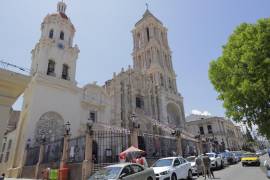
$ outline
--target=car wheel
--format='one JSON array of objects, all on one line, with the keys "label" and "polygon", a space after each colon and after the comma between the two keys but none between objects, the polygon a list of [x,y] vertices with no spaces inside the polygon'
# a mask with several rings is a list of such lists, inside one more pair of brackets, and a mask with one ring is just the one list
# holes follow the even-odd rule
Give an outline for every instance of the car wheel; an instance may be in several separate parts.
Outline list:
[{"label": "car wheel", "polygon": [[245,165],[243,162],[242,164],[243,168]]},{"label": "car wheel", "polygon": [[221,161],[221,169],[225,168],[224,167],[224,163],[225,162]]},{"label": "car wheel", "polygon": [[188,177],[187,178],[188,180],[192,180],[193,179],[193,175],[191,170],[189,170],[188,173]]},{"label": "car wheel", "polygon": [[153,180],[153,178],[152,177],[148,177],[147,180]]},{"label": "car wheel", "polygon": [[260,162],[259,163],[258,161],[257,166],[260,166]]},{"label": "car wheel", "polygon": [[177,178],[176,174],[172,174],[171,179],[172,180],[177,180]]}]

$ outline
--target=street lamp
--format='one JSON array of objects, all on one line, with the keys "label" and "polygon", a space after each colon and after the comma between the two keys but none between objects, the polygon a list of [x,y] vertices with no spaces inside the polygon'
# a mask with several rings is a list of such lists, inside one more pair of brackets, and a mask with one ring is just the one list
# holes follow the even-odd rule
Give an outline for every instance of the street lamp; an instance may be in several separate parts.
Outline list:
[{"label": "street lamp", "polygon": [[70,135],[70,125],[71,125],[69,121],[67,121],[67,123],[65,125],[65,133],[66,131],[65,135]]},{"label": "street lamp", "polygon": [[136,117],[137,117],[135,113],[132,113],[130,117],[130,118],[132,122],[132,128],[138,128],[139,129],[140,128],[140,124],[135,121]]},{"label": "street lamp", "polygon": [[177,129],[173,130],[171,134],[178,137],[181,136],[182,130],[179,128],[175,128]]},{"label": "street lamp", "polygon": [[45,134],[42,134],[41,137],[41,142],[43,145],[46,141],[46,137]]},{"label": "street lamp", "polygon": [[92,119],[88,118],[88,122],[86,123],[87,129],[87,134],[88,132],[91,136],[93,133],[93,129],[92,131],[93,125],[94,123]]}]

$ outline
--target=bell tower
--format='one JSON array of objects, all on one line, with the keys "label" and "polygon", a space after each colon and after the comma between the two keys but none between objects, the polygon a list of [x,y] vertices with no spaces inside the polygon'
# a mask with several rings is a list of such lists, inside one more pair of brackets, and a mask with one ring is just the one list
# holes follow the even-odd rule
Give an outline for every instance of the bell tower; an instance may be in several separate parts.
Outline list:
[{"label": "bell tower", "polygon": [[54,77],[58,79],[69,81],[75,84],[76,65],[76,61],[78,56],[79,50],[77,45],[73,46],[73,40],[75,32],[75,28],[68,17],[65,12],[67,5],[63,2],[58,2],[57,7],[57,13],[47,15],[41,25],[41,36],[39,41],[36,45],[32,52],[32,67],[31,65],[32,74],[38,73],[44,75]]},{"label": "bell tower", "polygon": [[133,59],[134,69],[147,73],[150,78],[154,84],[167,89],[176,93],[177,92],[176,83],[176,76],[172,64],[171,56],[171,52],[168,44],[167,33],[167,28],[163,26],[162,22],[155,17],[149,10],[147,6],[147,8],[141,19],[135,24],[135,28],[132,30],[133,38]]}]

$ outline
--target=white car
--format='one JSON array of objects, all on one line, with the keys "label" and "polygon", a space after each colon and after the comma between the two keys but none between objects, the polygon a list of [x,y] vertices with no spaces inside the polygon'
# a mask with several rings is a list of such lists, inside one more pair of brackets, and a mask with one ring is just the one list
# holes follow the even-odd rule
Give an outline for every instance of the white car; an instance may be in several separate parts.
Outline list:
[{"label": "white car", "polygon": [[196,159],[196,156],[190,156],[185,159],[192,164],[191,165],[192,174],[197,174],[198,172],[197,173],[196,161],[195,163]]},{"label": "white car", "polygon": [[218,169],[222,169],[223,167],[223,163],[222,158],[215,153],[206,153],[209,158],[210,158],[211,162],[211,168]]},{"label": "white car", "polygon": [[104,168],[103,168],[92,175],[88,180],[120,180],[118,179],[125,180],[154,180],[156,179],[155,176],[154,172],[152,168],[145,168],[142,166],[138,164],[132,163],[121,163],[119,164],[111,165]]},{"label": "white car", "polygon": [[163,158],[156,161],[153,166],[152,166],[155,173],[156,177],[157,180],[168,180],[187,179],[192,179],[193,175],[192,177],[191,163],[181,157],[166,157],[168,158]]}]

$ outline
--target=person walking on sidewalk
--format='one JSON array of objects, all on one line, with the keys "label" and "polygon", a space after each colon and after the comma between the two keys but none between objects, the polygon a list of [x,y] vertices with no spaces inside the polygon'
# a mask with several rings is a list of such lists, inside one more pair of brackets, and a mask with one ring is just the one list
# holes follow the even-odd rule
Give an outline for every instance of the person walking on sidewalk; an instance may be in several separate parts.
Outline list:
[{"label": "person walking on sidewalk", "polygon": [[211,178],[211,175],[214,179],[214,175],[212,170],[211,169],[211,161],[209,157],[208,157],[206,153],[205,152],[202,158],[204,166],[204,176],[206,180],[206,176],[207,174],[208,178]]}]

